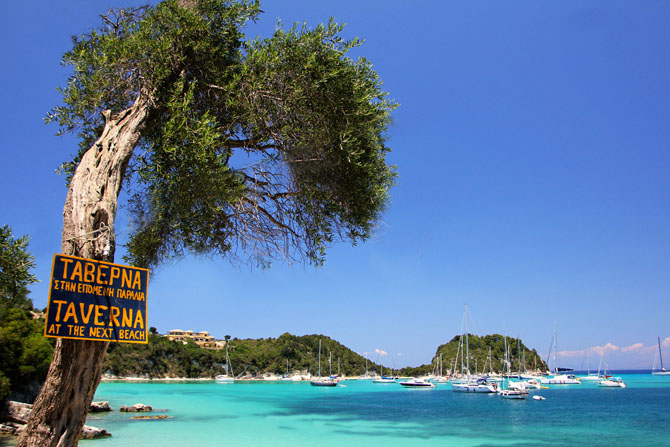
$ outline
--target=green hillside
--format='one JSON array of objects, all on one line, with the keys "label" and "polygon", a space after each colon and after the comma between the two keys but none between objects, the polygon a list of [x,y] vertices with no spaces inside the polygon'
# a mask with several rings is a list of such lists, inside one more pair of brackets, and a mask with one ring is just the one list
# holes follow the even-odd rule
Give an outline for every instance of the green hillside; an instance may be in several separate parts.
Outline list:
[{"label": "green hillside", "polygon": [[[253,339],[232,339],[229,346],[231,365],[236,376],[248,375],[259,376],[265,373],[284,374],[288,365],[290,373],[308,371],[313,375],[318,375],[318,346],[320,338],[322,345],[321,369],[324,376],[329,374],[329,354],[332,353],[332,374],[338,374],[338,362],[341,375],[357,376],[365,373],[366,359],[325,335],[313,335],[297,336],[286,333],[277,338]],[[119,376],[146,376],[154,378],[167,377],[185,377],[189,378],[212,377],[223,372],[225,367],[225,350],[216,351],[201,348],[191,342],[186,344],[170,341],[158,335],[150,334],[147,345],[126,344],[111,344],[105,360],[103,371]],[[367,362],[370,372],[378,366],[372,362]]]}]

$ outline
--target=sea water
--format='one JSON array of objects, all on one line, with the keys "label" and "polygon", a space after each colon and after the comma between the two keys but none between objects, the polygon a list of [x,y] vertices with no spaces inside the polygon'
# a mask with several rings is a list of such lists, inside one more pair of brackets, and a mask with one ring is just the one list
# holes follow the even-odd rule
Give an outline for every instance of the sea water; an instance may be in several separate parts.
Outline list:
[{"label": "sea water", "polygon": [[[670,378],[646,374],[619,374],[627,384],[626,389],[597,387],[597,382],[578,385],[552,385],[550,389],[533,390],[530,395],[542,395],[546,400],[508,400],[493,394],[453,393],[449,384],[439,385],[433,389],[406,389],[397,384],[375,384],[370,381],[343,381],[336,388],[310,386],[309,382],[238,382],[231,384],[218,384],[213,382],[165,383],[101,383],[94,400],[107,400],[115,411],[103,414],[90,414],[87,424],[107,429],[113,437],[79,444],[94,447],[131,446],[224,446],[228,447],[339,446],[351,447],[377,445],[386,447],[463,446],[670,446]],[[158,420],[133,420],[134,413],[119,413],[119,406],[146,403],[155,409],[151,414],[165,414],[169,418]]]}]

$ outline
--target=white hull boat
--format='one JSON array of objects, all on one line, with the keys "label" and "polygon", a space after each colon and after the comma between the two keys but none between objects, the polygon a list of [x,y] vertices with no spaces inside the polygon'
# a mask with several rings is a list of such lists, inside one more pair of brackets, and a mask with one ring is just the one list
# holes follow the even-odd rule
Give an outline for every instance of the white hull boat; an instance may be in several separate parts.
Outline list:
[{"label": "white hull boat", "polygon": [[499,393],[502,398],[509,399],[525,399],[527,398],[529,394],[527,390],[517,389],[504,389],[506,390],[501,390]]},{"label": "white hull boat", "polygon": [[625,388],[626,386],[622,379],[618,378],[607,378],[600,381],[599,384],[600,387]]},{"label": "white hull boat", "polygon": [[669,376],[670,376],[670,371],[665,369],[663,365],[663,361],[661,347],[660,337],[658,337],[658,341],[659,355],[661,366],[661,370],[659,371],[653,371],[653,367],[652,370],[652,375]]},{"label": "white hull boat", "polygon": [[556,375],[554,376],[541,379],[541,384],[565,385],[578,385],[582,383],[573,376],[569,375]]},{"label": "white hull boat", "polygon": [[596,374],[591,374],[586,376],[581,376],[580,375],[579,380],[583,382],[586,381],[599,381],[603,378]]},{"label": "white hull boat", "polygon": [[381,378],[372,380],[372,383],[382,383],[380,384],[389,383],[396,383],[396,379],[395,378],[383,377]]},{"label": "white hull boat", "polygon": [[215,378],[215,382],[218,383],[234,383],[234,377],[227,375],[217,375]]},{"label": "white hull boat", "polygon": [[405,387],[412,388],[434,388],[435,386],[436,385],[427,380],[422,378],[416,378],[403,382],[397,382],[401,385]]},{"label": "white hull boat", "polygon": [[477,381],[469,381],[452,383],[452,391],[456,392],[479,393],[493,393],[497,392],[498,388],[497,383],[488,383],[482,380]]}]

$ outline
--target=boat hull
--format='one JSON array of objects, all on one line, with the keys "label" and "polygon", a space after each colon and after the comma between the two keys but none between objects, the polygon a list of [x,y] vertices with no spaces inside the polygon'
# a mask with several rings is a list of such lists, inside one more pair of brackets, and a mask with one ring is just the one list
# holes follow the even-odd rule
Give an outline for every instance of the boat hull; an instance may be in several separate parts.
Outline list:
[{"label": "boat hull", "polygon": [[420,379],[414,379],[407,381],[403,382],[399,382],[400,385],[404,387],[411,388],[425,388],[427,389],[436,387],[434,386],[436,385],[428,381]]},{"label": "boat hull", "polygon": [[578,385],[582,383],[575,378],[568,377],[568,376],[563,375],[561,376],[557,376],[546,378],[541,379],[542,384],[565,385]]},{"label": "boat hull", "polygon": [[500,392],[500,396],[505,399],[526,399],[529,393],[527,391],[517,390],[503,390]]},{"label": "boat hull", "polygon": [[611,380],[602,380],[599,384],[600,387],[621,388],[625,388],[626,386],[624,382],[623,381]]},{"label": "boat hull", "polygon": [[337,386],[338,381],[326,380],[313,380],[309,382],[312,386],[327,387],[333,387]]}]

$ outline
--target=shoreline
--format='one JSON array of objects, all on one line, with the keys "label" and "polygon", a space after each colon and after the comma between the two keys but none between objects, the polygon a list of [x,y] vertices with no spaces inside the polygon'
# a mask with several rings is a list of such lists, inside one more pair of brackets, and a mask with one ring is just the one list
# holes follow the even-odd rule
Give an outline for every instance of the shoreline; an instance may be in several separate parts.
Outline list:
[{"label": "shoreline", "polygon": [[[214,377],[189,378],[183,377],[166,377],[162,378],[158,377],[149,377],[127,376],[120,377],[112,376],[103,376],[100,383],[117,382],[203,382],[217,382]],[[282,379],[281,377],[255,378],[234,378],[235,382],[308,382],[317,376],[298,376],[299,378]],[[339,377],[340,381],[363,380],[371,380],[373,377],[362,378],[358,377]],[[398,379],[406,379],[411,377],[401,377]]]}]

